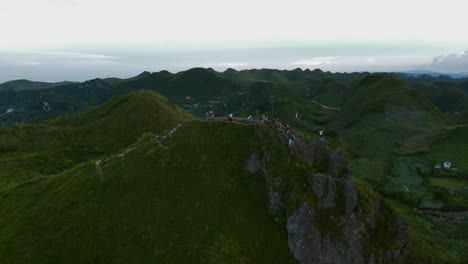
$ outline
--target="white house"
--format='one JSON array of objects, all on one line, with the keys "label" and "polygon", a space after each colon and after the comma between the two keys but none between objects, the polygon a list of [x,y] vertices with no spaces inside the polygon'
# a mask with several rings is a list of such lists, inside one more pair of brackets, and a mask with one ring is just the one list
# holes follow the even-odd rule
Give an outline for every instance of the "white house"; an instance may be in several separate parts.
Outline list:
[{"label": "white house", "polygon": [[43,110],[46,111],[50,111],[51,109],[50,104],[48,102],[44,101],[43,104]]},{"label": "white house", "polygon": [[450,169],[451,167],[451,162],[449,161],[445,161],[444,164],[444,169]]}]

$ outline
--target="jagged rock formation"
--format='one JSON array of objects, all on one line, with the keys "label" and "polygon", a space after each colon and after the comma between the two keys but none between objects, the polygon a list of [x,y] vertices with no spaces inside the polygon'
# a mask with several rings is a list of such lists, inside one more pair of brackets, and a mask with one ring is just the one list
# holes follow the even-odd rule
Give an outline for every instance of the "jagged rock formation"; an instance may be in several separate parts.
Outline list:
[{"label": "jagged rock formation", "polygon": [[313,166],[325,171],[330,175],[334,177],[338,177],[346,175],[352,172],[346,165],[346,162],[343,155],[342,151],[340,149],[334,150],[330,150],[326,144],[324,140],[320,139],[313,144],[308,144],[300,139],[297,139],[291,147],[291,153],[296,157],[306,163]]},{"label": "jagged rock formation", "polygon": [[308,197],[298,202],[293,198],[298,191],[293,189],[288,192],[278,191],[283,182],[283,177],[269,177],[268,172],[268,153],[264,153],[263,157],[256,153],[252,154],[248,160],[247,169],[250,173],[263,172],[268,183],[269,203],[270,212],[276,216],[284,215],[290,251],[299,262],[304,264],[321,263],[415,263],[410,258],[410,252],[408,236],[405,224],[397,217],[389,207],[385,205],[380,197],[365,186],[356,186],[348,177],[352,172],[347,166],[341,150],[330,150],[324,140],[320,139],[312,143],[307,143],[298,138],[290,148],[291,154],[299,160],[313,166],[318,172],[310,171],[308,178],[304,180],[305,192],[302,196]]}]

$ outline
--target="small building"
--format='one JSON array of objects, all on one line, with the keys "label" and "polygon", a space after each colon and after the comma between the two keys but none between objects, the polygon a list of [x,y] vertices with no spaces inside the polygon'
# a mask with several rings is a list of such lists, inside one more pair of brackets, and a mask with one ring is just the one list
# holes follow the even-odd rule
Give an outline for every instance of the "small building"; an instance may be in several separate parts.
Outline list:
[{"label": "small building", "polygon": [[46,111],[50,111],[51,109],[50,104],[48,102],[44,101],[43,104],[43,110]]},{"label": "small building", "polygon": [[410,191],[409,188],[405,185],[403,185],[403,191],[407,193],[411,192]]},{"label": "small building", "polygon": [[444,164],[444,169],[450,169],[451,167],[451,162],[449,161],[445,161]]},{"label": "small building", "polygon": [[9,108],[6,110],[6,114],[10,114],[14,112],[14,109],[13,108]]}]

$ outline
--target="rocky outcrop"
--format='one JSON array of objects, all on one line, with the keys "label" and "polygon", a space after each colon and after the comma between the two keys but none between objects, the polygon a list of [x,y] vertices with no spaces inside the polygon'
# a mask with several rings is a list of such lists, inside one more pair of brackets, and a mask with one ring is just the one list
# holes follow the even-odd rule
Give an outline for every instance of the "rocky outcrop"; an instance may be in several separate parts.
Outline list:
[{"label": "rocky outcrop", "polygon": [[359,206],[357,193],[355,187],[350,180],[342,178],[336,179],[329,175],[318,173],[309,178],[309,192],[314,199],[314,203],[304,203],[287,215],[288,244],[292,253],[303,264],[322,263],[407,263],[409,253],[408,238],[406,227],[400,219],[385,213],[383,207],[381,199],[377,197],[372,201],[369,212]]},{"label": "rocky outcrop", "polygon": [[345,205],[345,209],[347,214],[351,213],[357,205],[358,204],[357,195],[355,188],[353,184],[350,180],[346,179],[344,183],[344,189]]},{"label": "rocky outcrop", "polygon": [[336,185],[335,181],[331,176],[323,174],[317,174],[309,178],[309,184],[313,193],[318,198],[318,202],[317,207],[320,208],[335,208],[336,206],[335,199],[336,201]]},{"label": "rocky outcrop", "polygon": [[[269,176],[269,162],[268,153],[265,149],[263,154],[252,153],[247,162],[246,169],[252,174],[261,172],[266,180],[269,199],[269,212],[277,217],[284,218],[288,235],[288,244],[291,252],[298,261],[303,264],[328,263],[372,263],[376,264],[393,263],[407,263],[415,261],[409,259],[410,252],[407,232],[405,224],[383,202],[381,198],[367,187],[363,186],[358,187],[348,178],[351,172],[347,165],[341,150],[331,150],[323,139],[310,143],[297,138],[289,148],[291,155],[312,167],[309,175],[301,181],[291,185],[290,175],[279,175],[273,170]],[[260,130],[259,137],[264,138],[268,133],[268,129]],[[299,166],[294,159],[287,159],[282,161]],[[297,135],[291,132],[293,137]],[[276,142],[282,145],[281,141]]]},{"label": "rocky outcrop", "polygon": [[262,173],[267,183],[268,194],[269,198],[269,205],[268,205],[270,213],[274,215],[278,214],[281,209],[284,208],[284,203],[283,198],[279,192],[275,190],[275,189],[282,184],[281,178],[277,177],[271,180],[268,176],[267,156],[260,157],[260,155],[256,153],[252,153],[249,158],[247,162],[246,169],[250,174]]},{"label": "rocky outcrop", "polygon": [[334,177],[339,177],[350,173],[351,171],[347,166],[347,165],[342,152],[341,149],[337,149],[330,152],[328,160],[328,174],[329,174]]},{"label": "rocky outcrop", "polygon": [[286,226],[288,233],[288,242],[290,250],[299,262],[304,264],[321,263],[404,263],[408,261],[409,251],[407,230],[403,222],[389,211],[378,195],[374,194],[365,188],[359,191],[348,177],[352,173],[347,165],[341,150],[330,150],[325,141],[320,138],[311,144],[298,139],[290,148],[291,154],[300,160],[310,165],[320,172],[309,176],[307,186],[308,200],[299,205],[296,210],[286,210]]},{"label": "rocky outcrop", "polygon": [[247,162],[246,169],[250,174],[253,174],[257,172],[262,171],[262,169],[265,165],[263,164],[262,160],[258,154],[256,153],[252,153],[249,158]]},{"label": "rocky outcrop", "polygon": [[321,250],[321,233],[312,223],[314,217],[313,212],[305,202],[292,214],[288,218],[286,227],[288,231],[288,245],[294,257],[302,263],[316,263],[313,262],[320,253],[310,249],[312,248]]},{"label": "rocky outcrop", "polygon": [[351,171],[347,165],[342,152],[340,149],[334,150],[330,150],[325,141],[321,139],[316,140],[314,143],[310,144],[303,141],[298,138],[291,147],[291,154],[295,156],[304,162],[315,167],[320,171],[328,174],[334,177],[338,177],[345,176],[351,173]]}]

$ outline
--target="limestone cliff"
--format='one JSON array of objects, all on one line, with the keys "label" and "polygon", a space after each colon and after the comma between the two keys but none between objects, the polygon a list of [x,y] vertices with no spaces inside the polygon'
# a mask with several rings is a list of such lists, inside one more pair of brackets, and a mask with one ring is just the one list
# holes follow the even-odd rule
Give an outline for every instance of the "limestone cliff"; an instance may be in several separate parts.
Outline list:
[{"label": "limestone cliff", "polygon": [[[292,184],[290,179],[294,175],[285,175],[277,172],[282,170],[268,168],[272,166],[281,166],[268,150],[261,154],[252,154],[248,162],[247,168],[252,173],[258,172],[263,174],[267,182],[270,212],[284,223],[288,234],[288,243],[291,252],[298,261],[305,264],[322,263],[419,263],[412,258],[407,229],[403,222],[390,207],[385,204],[379,195],[371,191],[369,187],[359,183],[353,183],[349,177],[353,173],[347,166],[341,150],[330,150],[325,141],[320,139],[312,143],[305,142],[298,138],[290,147],[289,156],[284,166],[289,166],[293,169],[307,163],[306,172]],[[283,143],[284,138],[277,141]]]}]

